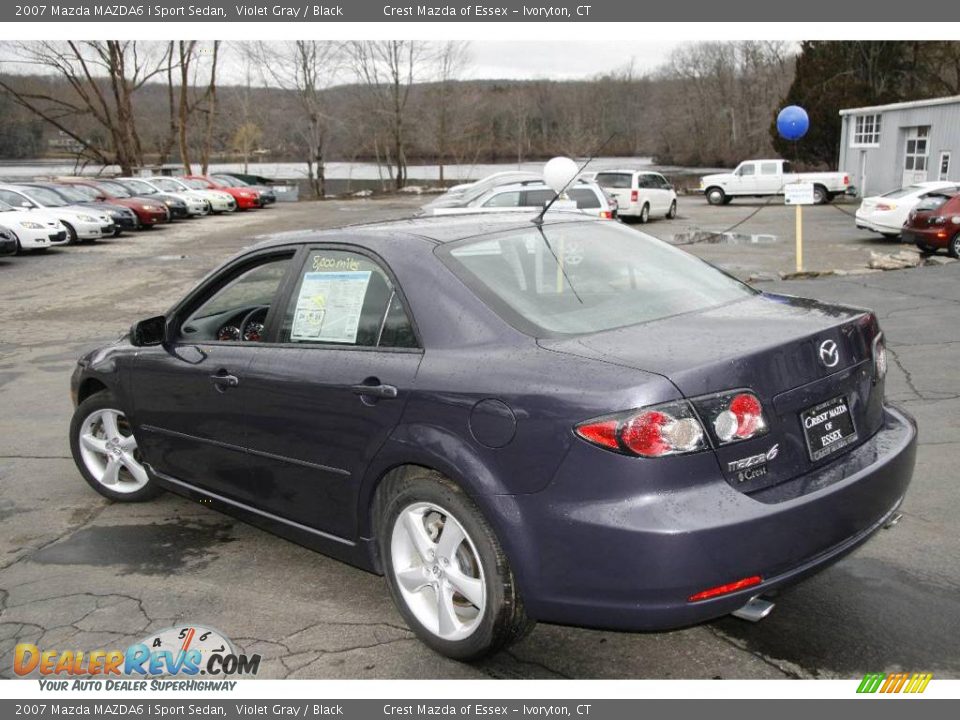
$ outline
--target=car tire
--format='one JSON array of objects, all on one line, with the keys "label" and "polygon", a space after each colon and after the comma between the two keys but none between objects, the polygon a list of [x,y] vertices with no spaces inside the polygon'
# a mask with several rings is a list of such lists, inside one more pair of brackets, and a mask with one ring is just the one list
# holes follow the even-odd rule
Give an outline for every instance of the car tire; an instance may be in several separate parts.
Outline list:
[{"label": "car tire", "polygon": [[650,209],[649,204],[644,204],[638,217],[638,222],[641,224],[646,224],[649,220]]},{"label": "car tire", "polygon": [[63,222],[65,228],[68,236],[67,245],[75,245],[79,243],[78,236],[75,229],[69,223]]},{"label": "car tire", "polygon": [[107,390],[92,395],[79,404],[75,410],[70,424],[70,443],[72,455],[81,474],[89,485],[104,497],[118,502],[134,502],[150,500],[163,491],[149,475],[142,462],[132,430],[115,397]]},{"label": "car tire", "polygon": [[950,241],[947,248],[948,255],[953,258],[960,258],[960,233],[956,233]]},{"label": "car tire", "polygon": [[667,219],[672,219],[676,218],[677,214],[677,201],[673,200],[666,216]]},{"label": "car tire", "polygon": [[815,205],[825,205],[829,200],[829,194],[825,187],[821,185],[815,185],[813,193]]},{"label": "car tire", "polygon": [[717,206],[727,204],[728,199],[725,193],[721,188],[716,187],[712,187],[707,189],[705,193],[707,201],[711,205]]},{"label": "car tire", "polygon": [[410,469],[384,481],[377,493],[375,508],[380,556],[391,596],[403,618],[420,640],[439,654],[461,661],[475,660],[495,652],[524,637],[535,625],[526,615],[511,568],[494,531],[473,502],[457,485],[438,473],[424,469]]}]

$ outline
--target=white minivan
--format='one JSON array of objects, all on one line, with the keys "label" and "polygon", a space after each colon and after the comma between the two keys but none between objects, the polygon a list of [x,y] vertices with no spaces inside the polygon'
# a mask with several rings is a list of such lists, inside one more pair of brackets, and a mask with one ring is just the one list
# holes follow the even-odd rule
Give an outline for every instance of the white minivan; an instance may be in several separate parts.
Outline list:
[{"label": "white minivan", "polygon": [[606,191],[614,196],[618,202],[618,216],[626,222],[635,219],[645,224],[652,216],[663,217],[671,219],[677,216],[677,198],[676,191],[663,175],[655,172],[624,169],[626,170],[606,170],[597,172],[594,181]]}]

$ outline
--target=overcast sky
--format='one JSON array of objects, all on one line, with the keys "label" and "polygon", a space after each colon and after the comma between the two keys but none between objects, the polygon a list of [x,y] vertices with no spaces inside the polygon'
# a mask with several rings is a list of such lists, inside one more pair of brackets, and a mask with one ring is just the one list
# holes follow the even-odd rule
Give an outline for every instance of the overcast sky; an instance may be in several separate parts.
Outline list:
[{"label": "overcast sky", "polygon": [[[665,61],[672,50],[684,44],[676,41],[546,41],[526,40],[522,41],[472,41],[469,46],[470,62],[463,75],[464,79],[551,79],[555,80],[588,78],[626,68],[632,62],[635,73],[644,73],[655,69]],[[247,71],[243,53],[234,45],[226,45],[220,68],[220,81],[224,84],[241,84],[245,82]],[[14,61],[4,64],[4,69],[25,73],[36,72],[38,68]],[[17,55],[2,50],[0,59],[11,60]],[[340,82],[349,82],[354,79],[345,74]]]},{"label": "overcast sky", "polygon": [[512,41],[494,42],[484,41],[470,43],[472,61],[469,74],[472,78],[493,79],[505,78],[518,79],[540,78],[559,79],[583,78],[623,68],[633,60],[636,71],[641,72],[652,70],[663,62],[672,50],[682,43],[663,41],[609,42],[587,41],[542,42],[526,41]]}]

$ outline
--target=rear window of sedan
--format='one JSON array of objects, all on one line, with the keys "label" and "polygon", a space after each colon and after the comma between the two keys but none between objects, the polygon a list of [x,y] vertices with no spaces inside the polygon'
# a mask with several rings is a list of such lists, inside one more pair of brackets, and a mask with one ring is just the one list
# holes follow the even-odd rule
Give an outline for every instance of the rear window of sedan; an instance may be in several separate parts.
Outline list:
[{"label": "rear window of sedan", "polygon": [[547,336],[587,334],[707,309],[755,295],[756,291],[697,258],[656,239],[609,222],[550,225],[467,239],[439,249],[440,258],[488,305],[514,327],[532,336]]}]

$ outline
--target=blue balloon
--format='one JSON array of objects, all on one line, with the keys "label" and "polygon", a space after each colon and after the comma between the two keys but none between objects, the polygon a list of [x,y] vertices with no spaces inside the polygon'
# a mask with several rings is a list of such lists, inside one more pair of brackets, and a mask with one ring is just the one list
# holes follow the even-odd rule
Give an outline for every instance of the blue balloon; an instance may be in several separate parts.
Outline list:
[{"label": "blue balloon", "polygon": [[807,113],[802,107],[795,105],[791,105],[782,109],[778,115],[776,123],[779,134],[786,140],[795,141],[803,137],[809,129],[809,118]]}]

